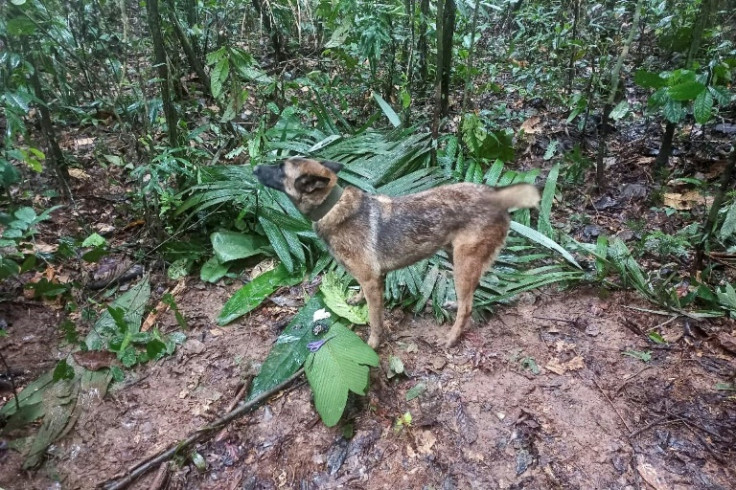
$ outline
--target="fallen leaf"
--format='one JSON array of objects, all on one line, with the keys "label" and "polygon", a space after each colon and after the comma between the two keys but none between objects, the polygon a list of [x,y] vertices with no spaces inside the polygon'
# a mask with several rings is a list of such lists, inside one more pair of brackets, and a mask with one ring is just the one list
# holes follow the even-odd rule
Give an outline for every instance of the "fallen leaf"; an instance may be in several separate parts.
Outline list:
[{"label": "fallen leaf", "polygon": [[81,150],[88,149],[93,146],[94,146],[94,139],[92,138],[81,138],[74,140],[74,146],[76,150]]},{"label": "fallen leaf", "polygon": [[530,134],[536,134],[542,132],[543,128],[541,124],[540,125],[541,119],[539,116],[532,116],[522,123],[520,129],[524,131],[525,133]]},{"label": "fallen leaf", "polygon": [[547,364],[545,368],[555,373],[556,374],[561,375],[569,371],[573,371],[581,369],[584,367],[584,359],[580,356],[576,356],[566,362],[561,362],[556,358],[551,359]]},{"label": "fallen leaf", "polygon": [[419,432],[416,443],[417,443],[417,449],[420,454],[428,454],[432,453],[432,448],[437,440],[431,431],[427,430]]},{"label": "fallen leaf", "polygon": [[108,368],[115,364],[116,356],[115,354],[109,351],[78,351],[73,353],[74,360],[81,366],[91,371],[97,371],[104,368]]},{"label": "fallen leaf", "polygon": [[[141,327],[141,331],[144,332],[150,330],[156,322],[161,314],[169,310],[169,305],[163,301],[160,301],[147,317]],[[170,292],[171,295],[176,299],[186,287],[186,277],[182,277]]]},{"label": "fallen leaf", "polygon": [[651,464],[644,462],[640,458],[640,461],[637,465],[637,470],[643,479],[656,490],[666,490],[670,488],[666,481],[658,474],[656,470]]},{"label": "fallen leaf", "polygon": [[704,204],[710,206],[713,201],[713,197],[709,196],[704,196],[697,191],[694,190],[683,193],[663,193],[663,202],[665,206],[678,210],[691,210],[695,205]]},{"label": "fallen leaf", "polygon": [[72,178],[86,182],[90,181],[92,177],[83,170],[78,168],[69,168],[68,171],[69,174]]},{"label": "fallen leaf", "polygon": [[720,332],[717,337],[720,344],[722,348],[732,353],[736,353],[736,337],[725,332]]}]

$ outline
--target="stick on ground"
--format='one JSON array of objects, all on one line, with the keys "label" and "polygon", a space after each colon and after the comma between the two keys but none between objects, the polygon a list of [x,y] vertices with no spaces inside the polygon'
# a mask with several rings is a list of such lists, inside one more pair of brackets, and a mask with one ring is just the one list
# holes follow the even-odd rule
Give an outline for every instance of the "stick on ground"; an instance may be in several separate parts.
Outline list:
[{"label": "stick on ground", "polygon": [[157,467],[163,462],[168,460],[178,453],[199,441],[205,439],[232,421],[247,413],[272,396],[287,387],[305,372],[302,367],[289,378],[273,388],[231,411],[224,416],[212,423],[198,429],[186,439],[177,442],[158,454],[147,458],[129,468],[126,474],[117,475],[112,479],[97,485],[106,490],[117,490],[125,488],[140,476]]}]

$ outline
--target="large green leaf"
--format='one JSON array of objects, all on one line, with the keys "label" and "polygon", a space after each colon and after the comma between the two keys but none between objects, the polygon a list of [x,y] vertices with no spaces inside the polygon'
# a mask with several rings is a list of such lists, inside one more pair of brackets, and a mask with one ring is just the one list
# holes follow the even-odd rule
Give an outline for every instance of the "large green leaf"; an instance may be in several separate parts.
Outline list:
[{"label": "large green leaf", "polygon": [[702,92],[706,90],[706,86],[700,82],[694,81],[688,81],[669,87],[669,95],[673,100],[680,101],[688,101],[693,100]]},{"label": "large green leaf", "polygon": [[707,122],[711,117],[714,101],[710,91],[704,90],[695,98],[693,105],[693,113],[697,123],[703,124]]},{"label": "large green leaf", "polygon": [[229,74],[230,66],[228,57],[223,57],[217,61],[211,73],[211,90],[213,98],[219,98],[222,92],[223,85]]},{"label": "large green leaf", "polygon": [[300,283],[304,277],[305,272],[302,268],[292,273],[285,268],[283,264],[279,264],[275,269],[266,272],[260,275],[245,285],[232,296],[225,305],[217,318],[218,325],[225,325],[248,313],[257,307],[267,297],[280,287],[294,285]]},{"label": "large green leaf", "polygon": [[322,419],[323,423],[329,427],[336,425],[344,411],[349,391],[363,396],[368,385],[369,377],[369,366],[378,366],[379,360],[378,355],[353,332],[340,324],[334,324],[324,336],[323,344],[315,351],[308,355],[305,365],[305,374],[313,390],[315,406]]},{"label": "large green leaf", "polygon": [[683,107],[682,103],[675,100],[668,100],[664,105],[663,113],[666,119],[670,122],[676,124],[680,122],[687,114],[687,110]]},{"label": "large green leaf", "polygon": [[558,163],[551,168],[546,181],[541,200],[539,212],[538,231],[548,237],[552,237],[552,228],[550,219],[552,206],[556,190],[556,186],[560,168],[560,164]]},{"label": "large green leaf", "polygon": [[[127,335],[131,335],[139,331],[145,306],[150,296],[151,289],[148,277],[146,277],[111,303],[109,308],[102,313],[85,340],[85,344],[89,350],[100,350],[107,347],[106,340],[120,334],[121,328],[119,323],[124,323],[128,327]],[[113,314],[116,310],[123,313],[122,319],[115,320]]]},{"label": "large green leaf", "polygon": [[640,86],[646,88],[652,88],[656,89],[664,87],[667,85],[666,79],[662,78],[659,74],[646,71],[646,70],[641,69],[636,71],[634,79],[635,83]]},{"label": "large green leaf", "polygon": [[200,276],[201,281],[215,283],[227,274],[228,266],[221,263],[217,257],[211,257],[208,261],[204,263],[201,269]]},{"label": "large green leaf", "polygon": [[521,235],[545,247],[556,251],[562,255],[566,260],[578,268],[582,269],[580,266],[570,253],[557,243],[544,235],[528,227],[514,221],[511,221],[510,228]]},{"label": "large green leaf", "polygon": [[246,258],[263,253],[263,249],[268,243],[261,236],[253,234],[246,234],[230,231],[221,231],[212,233],[210,237],[214,252],[219,262],[223,264],[232,261]]},{"label": "large green leaf", "polygon": [[732,236],[736,231],[736,201],[731,204],[726,213],[726,216],[719,232],[719,236],[722,241]]},{"label": "large green leaf", "polygon": [[[317,311],[326,308],[321,297],[317,295],[310,299],[290,322],[275,342],[259,373],[253,381],[249,399],[252,399],[271,389],[290,377],[300,368],[306,359],[308,353],[307,344],[320,338],[313,334],[314,316]],[[323,320],[331,329],[334,319],[329,318]],[[321,336],[329,335],[329,331]]]},{"label": "large green leaf", "polygon": [[391,124],[395,127],[399,127],[401,125],[401,121],[398,115],[393,109],[379,94],[374,92],[373,96],[383,112],[389,120]]},{"label": "large green leaf", "polygon": [[368,310],[365,304],[359,306],[349,305],[346,300],[346,287],[340,281],[336,273],[332,272],[324,275],[320,288],[320,290],[324,297],[324,301],[327,306],[332,312],[354,324],[364,325],[368,323]]}]

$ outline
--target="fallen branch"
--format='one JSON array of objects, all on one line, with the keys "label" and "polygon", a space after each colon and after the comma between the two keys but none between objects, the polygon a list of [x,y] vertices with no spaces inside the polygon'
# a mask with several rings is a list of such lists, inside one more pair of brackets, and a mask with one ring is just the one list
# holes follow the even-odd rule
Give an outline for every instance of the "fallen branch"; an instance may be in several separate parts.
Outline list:
[{"label": "fallen branch", "polygon": [[233,410],[214,422],[196,430],[192,435],[172,445],[167,449],[136,464],[127,470],[127,474],[117,475],[112,479],[97,485],[106,490],[116,490],[125,488],[136,479],[195,443],[204,439],[227,424],[252,410],[261,403],[285,388],[304,373],[303,367],[289,378],[270,390],[261,394],[255,398]]}]

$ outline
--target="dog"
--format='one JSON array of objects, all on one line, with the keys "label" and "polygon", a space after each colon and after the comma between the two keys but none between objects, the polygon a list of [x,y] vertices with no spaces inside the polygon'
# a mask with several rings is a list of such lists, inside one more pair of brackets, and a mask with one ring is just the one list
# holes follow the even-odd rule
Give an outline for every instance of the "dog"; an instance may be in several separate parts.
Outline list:
[{"label": "dog", "polygon": [[350,185],[343,189],[338,183],[337,173],[344,167],[339,163],[292,156],[276,166],[256,166],[253,172],[262,185],[285,193],[300,211],[312,221],[316,234],[325,241],[332,255],[359,283],[361,291],[351,302],[366,299],[369,311],[370,333],[368,344],[376,350],[380,344],[383,331],[384,278],[387,273],[429,257],[444,247],[452,255],[457,302],[457,317],[445,343],[447,347],[455,346],[471,316],[474,292],[484,271],[492,264],[504,244],[510,223],[509,208],[535,208],[541,199],[537,188],[529,184],[519,184],[498,188],[472,183],[451,184],[400,197],[369,194]]}]

